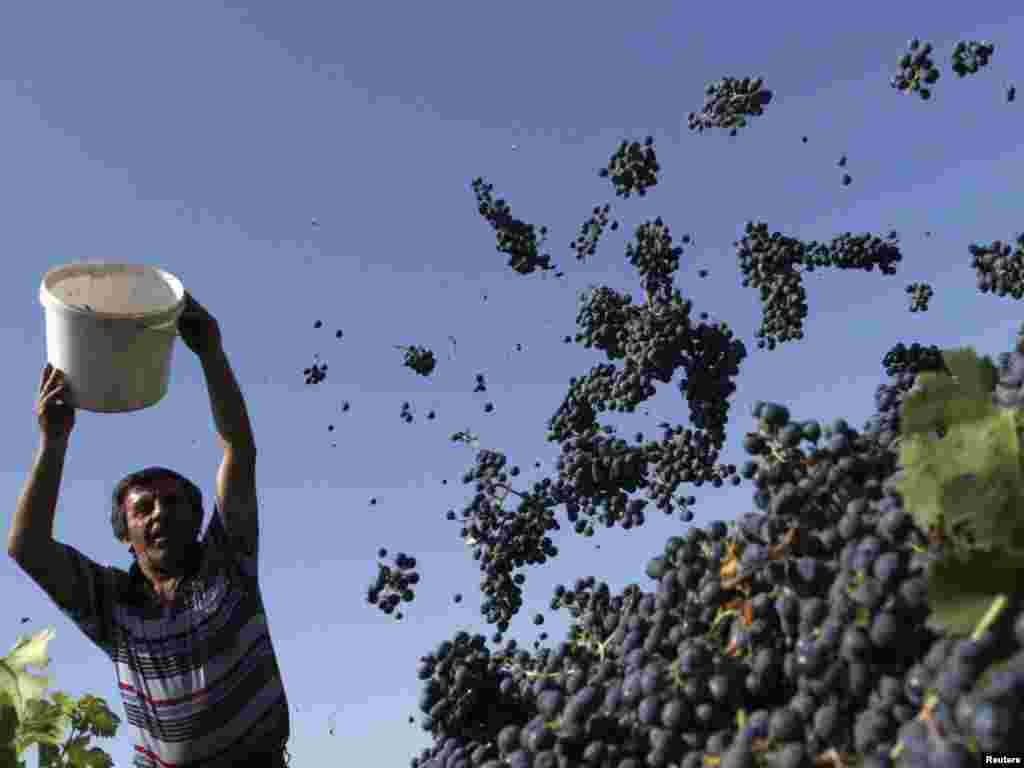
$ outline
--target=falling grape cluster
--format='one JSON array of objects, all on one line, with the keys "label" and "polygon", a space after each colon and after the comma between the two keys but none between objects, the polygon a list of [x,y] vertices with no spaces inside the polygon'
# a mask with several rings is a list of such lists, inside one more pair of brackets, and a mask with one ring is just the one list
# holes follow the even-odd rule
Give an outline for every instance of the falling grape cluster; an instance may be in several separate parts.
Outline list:
[{"label": "falling grape cluster", "polygon": [[[577,260],[582,261],[587,256],[593,255],[596,251],[597,244],[604,231],[604,227],[609,226],[609,217],[610,203],[603,206],[595,206],[590,217],[580,227],[576,240],[570,243],[570,247],[575,251]],[[615,231],[618,227],[618,221],[611,221],[610,230]]]},{"label": "falling grape cluster", "polygon": [[419,347],[414,346],[396,346],[396,348],[402,350],[404,354],[403,366],[412,370],[418,374],[425,377],[429,376],[433,371],[436,365],[436,360],[432,351],[424,347]]},{"label": "falling grape cluster", "polygon": [[[554,504],[544,492],[547,485],[538,485],[533,494],[521,494],[508,487],[508,479],[519,475],[519,467],[506,468],[507,458],[503,453],[484,448],[478,451],[475,466],[463,475],[462,482],[475,484],[476,493],[462,511],[460,535],[472,549],[474,559],[479,561],[482,574],[480,588],[485,597],[480,610],[489,624],[496,624],[500,633],[506,631],[512,617],[522,605],[522,588],[526,576],[516,571],[526,565],[541,564],[558,552],[547,532],[560,529],[552,508]],[[515,508],[506,508],[505,501],[510,492],[519,500]],[[466,433],[456,433],[452,439],[468,440]],[[457,519],[453,511],[447,518]]]},{"label": "falling grape cluster", "polygon": [[595,413],[606,410],[633,412],[640,403],[655,395],[654,382],[669,383],[677,371],[684,371],[678,385],[689,401],[691,418],[697,429],[706,430],[718,447],[724,439],[725,416],[739,363],[746,357],[746,349],[725,323],[708,324],[706,313],[701,313],[701,322],[695,323],[691,317],[692,303],[676,290],[663,302],[663,294],[650,295],[643,306],[634,305],[631,298],[606,287],[598,287],[584,297],[577,315],[577,342],[604,352],[609,361],[623,360],[623,366],[598,365],[585,377],[571,380],[569,394],[549,424],[549,439],[561,441],[573,435],[596,431]]},{"label": "falling grape cluster", "polygon": [[928,310],[929,302],[932,297],[934,292],[931,286],[926,283],[921,283],[915,282],[908,285],[905,290],[910,297],[910,304],[909,308],[911,312],[923,312]]},{"label": "falling grape cluster", "polygon": [[987,245],[971,244],[968,249],[972,257],[971,266],[975,271],[977,280],[977,288],[983,293],[993,292],[1002,298],[1009,295],[1018,300],[1024,297],[1024,234],[1019,234],[1013,247],[1010,243],[997,240]]},{"label": "falling grape cluster", "polygon": [[643,147],[636,141],[630,142],[623,140],[611,157],[607,166],[599,170],[599,177],[606,178],[610,177],[613,183],[616,196],[628,199],[634,191],[640,197],[645,197],[647,189],[657,185],[657,174],[660,169],[653,144],[653,137],[647,136]]},{"label": "falling grape cluster", "polygon": [[769,234],[767,224],[760,222],[747,222],[743,239],[734,243],[743,277],[741,285],[759,290],[762,309],[762,322],[756,333],[758,348],[773,350],[777,344],[804,338],[803,323],[808,311],[806,292],[802,283],[802,271],[811,272],[820,267],[832,267],[845,270],[856,269],[871,272],[877,267],[883,275],[895,275],[895,264],[902,260],[896,231],[891,231],[885,239],[866,233],[857,236],[847,232],[833,238],[828,245],[814,241],[806,243],[777,232]]},{"label": "falling grape cluster", "polygon": [[508,265],[521,275],[531,274],[538,269],[545,270],[556,269],[550,262],[551,254],[539,255],[538,250],[546,237],[547,227],[541,225],[539,232],[542,238],[538,244],[534,227],[512,217],[509,206],[504,199],[492,200],[493,185],[484,183],[483,179],[478,177],[472,181],[471,186],[477,198],[478,210],[496,231],[498,251],[509,255]]},{"label": "falling grape cluster", "polygon": [[931,42],[927,42],[922,46],[916,37],[908,42],[909,52],[902,55],[899,60],[899,71],[890,80],[890,86],[906,94],[917,92],[923,101],[931,98],[931,90],[925,86],[934,84],[939,78],[940,73],[930,56],[933,49]]},{"label": "falling grape cluster", "polygon": [[[639,272],[642,289],[648,297],[657,297],[664,301],[668,301],[671,294],[673,276],[679,270],[679,258],[683,252],[683,247],[673,247],[670,229],[659,216],[653,222],[649,221],[640,225],[635,232],[636,244],[626,243],[626,260]],[[685,245],[690,242],[690,235],[684,235],[681,240]]]},{"label": "falling grape cluster", "polygon": [[314,364],[311,367],[304,369],[303,373],[305,377],[305,384],[310,385],[315,385],[321,383],[326,377],[326,372],[328,367],[327,363],[321,363],[317,362],[318,355],[314,355]]},{"label": "falling grape cluster", "polygon": [[[401,620],[403,616],[402,611],[395,611],[403,602],[408,603],[415,599],[415,591],[411,588],[420,582],[420,574],[415,570],[417,563],[416,558],[399,551],[393,559],[393,567],[378,562],[378,571],[376,579],[366,590],[366,603],[377,606],[379,610],[388,615],[395,615],[396,620]],[[382,548],[378,550],[378,557],[384,559],[387,555],[387,550]]]},{"label": "falling grape cluster", "polygon": [[412,405],[407,401],[403,402],[400,414],[400,418],[406,423],[413,423],[414,419],[412,411]]},{"label": "falling grape cluster", "polygon": [[956,44],[952,56],[952,68],[956,75],[961,78],[969,74],[975,74],[979,68],[987,66],[994,51],[994,45],[986,41],[961,41]]},{"label": "falling grape cluster", "polygon": [[770,90],[763,88],[763,78],[753,78],[745,77],[741,79],[724,77],[717,83],[709,84],[705,90],[705,103],[700,113],[690,113],[688,117],[689,130],[696,130],[701,134],[705,129],[718,128],[728,128],[730,136],[735,136],[739,128],[746,127],[748,117],[762,115],[764,107],[772,101],[773,95]]}]

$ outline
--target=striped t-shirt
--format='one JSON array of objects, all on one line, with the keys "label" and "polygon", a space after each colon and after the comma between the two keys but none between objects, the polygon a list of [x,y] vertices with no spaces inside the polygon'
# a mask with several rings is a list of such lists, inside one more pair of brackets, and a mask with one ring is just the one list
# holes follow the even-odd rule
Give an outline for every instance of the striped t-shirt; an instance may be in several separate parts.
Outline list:
[{"label": "striped t-shirt", "polygon": [[288,704],[270,636],[258,580],[257,550],[248,555],[232,543],[215,508],[202,540],[193,544],[188,568],[176,591],[172,606],[163,604],[135,562],[128,573],[114,566],[102,567],[69,545],[60,545],[73,564],[75,576],[71,605],[55,604],[113,663],[128,723],[139,730],[133,762],[135,768],[225,768],[245,762],[257,765],[256,754],[281,753],[290,735]]}]

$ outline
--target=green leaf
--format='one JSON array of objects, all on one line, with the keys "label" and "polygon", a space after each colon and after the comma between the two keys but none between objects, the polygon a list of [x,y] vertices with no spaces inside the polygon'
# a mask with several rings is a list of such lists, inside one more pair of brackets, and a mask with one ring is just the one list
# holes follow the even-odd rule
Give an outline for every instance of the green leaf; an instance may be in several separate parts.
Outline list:
[{"label": "green leaf", "polygon": [[928,599],[931,610],[927,625],[935,630],[964,635],[969,634],[984,616],[995,598],[1000,594],[1015,591],[1024,572],[1024,557],[1000,552],[976,550],[965,555],[950,554],[931,564],[928,570]]},{"label": "green leaf", "polygon": [[942,351],[942,355],[950,374],[938,371],[923,371],[916,376],[914,388],[904,397],[899,410],[901,434],[905,436],[921,433],[930,434],[936,425],[979,418],[987,411],[994,408],[991,402],[991,394],[997,379],[997,370],[988,357],[978,358],[972,347]]},{"label": "green leaf", "polygon": [[[905,470],[894,484],[921,530],[939,526],[946,537],[964,545],[986,549],[997,546],[1019,551],[1024,534],[1018,510],[1024,497],[1024,476],[1020,446],[1020,414],[1017,409],[999,408],[991,403],[991,377],[995,372],[988,358],[979,359],[971,349],[944,351],[943,356],[953,376],[940,371],[919,373],[914,389],[909,393],[900,409],[901,429],[900,462]],[[945,437],[935,440],[931,433],[940,424],[946,431]]]}]

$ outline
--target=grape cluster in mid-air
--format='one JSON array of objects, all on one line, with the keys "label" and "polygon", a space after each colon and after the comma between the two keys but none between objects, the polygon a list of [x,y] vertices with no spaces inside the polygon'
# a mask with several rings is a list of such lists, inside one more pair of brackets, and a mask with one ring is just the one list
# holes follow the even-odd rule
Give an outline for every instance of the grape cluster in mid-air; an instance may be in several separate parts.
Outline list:
[{"label": "grape cluster in mid-air", "polygon": [[764,107],[772,101],[773,94],[770,90],[763,88],[763,78],[739,78],[724,77],[717,83],[709,84],[705,90],[705,103],[700,113],[690,113],[688,117],[689,130],[696,130],[701,134],[705,129],[718,128],[729,129],[729,136],[735,136],[739,128],[746,127],[748,117],[762,115]]},{"label": "grape cluster in mid-air", "polygon": [[[399,551],[394,558],[392,567],[378,562],[378,573],[376,579],[366,590],[366,600],[368,604],[375,605],[384,613],[388,615],[395,614],[396,620],[401,620],[403,616],[402,612],[396,610],[402,602],[408,603],[414,601],[415,593],[412,587],[419,583],[421,575],[415,570],[417,563],[416,558]],[[377,553],[379,558],[385,558],[388,550],[381,548]]]},{"label": "grape cluster in mid-air", "polygon": [[820,267],[872,271],[877,267],[883,275],[895,275],[895,264],[901,261],[897,233],[893,231],[883,238],[866,233],[855,235],[847,232],[833,238],[828,245],[813,240],[808,243],[774,232],[770,234],[765,223],[747,222],[743,239],[734,243],[743,277],[742,286],[759,289],[762,308],[761,325],[756,333],[758,348],[773,350],[777,344],[804,338],[803,321],[807,315],[806,292],[802,283],[802,271],[811,272]]},{"label": "grape cluster in mid-air", "polygon": [[940,78],[940,72],[930,56],[934,46],[928,41],[922,45],[918,39],[914,38],[908,42],[909,52],[902,55],[899,60],[899,72],[890,79],[890,86],[906,94],[916,92],[924,101],[931,98],[931,90],[925,86],[934,84]]},{"label": "grape cluster in mid-air", "polygon": [[[519,494],[508,487],[508,478],[520,474],[517,466],[506,470],[507,459],[503,453],[486,449],[478,450],[475,466],[463,475],[463,483],[475,483],[476,493],[461,513],[461,537],[473,550],[474,559],[479,561],[482,574],[480,588],[485,597],[480,610],[490,624],[497,624],[499,632],[507,630],[509,622],[522,605],[522,589],[526,576],[516,572],[521,566],[544,562],[558,552],[547,533],[559,527],[552,508],[555,504],[544,491],[547,486],[540,486],[534,494]],[[504,502],[510,492],[521,500],[515,509],[506,509]],[[470,442],[471,435],[458,433],[451,438]],[[457,519],[453,511],[447,517],[451,520]]]},{"label": "grape cluster in mid-air", "polygon": [[321,363],[317,362],[318,355],[314,355],[314,364],[311,367],[304,369],[303,373],[305,377],[305,384],[310,385],[320,384],[326,377],[326,372],[328,367],[327,363]]},{"label": "grape cluster in mid-air", "polygon": [[433,371],[436,365],[436,360],[432,351],[424,347],[410,346],[402,346],[396,345],[396,349],[403,350],[404,354],[403,366],[412,370],[418,374],[425,377],[429,376]]},{"label": "grape cluster in mid-air", "polygon": [[1024,297],[1024,233],[1017,236],[1015,246],[997,239],[988,245],[970,244],[968,249],[972,257],[971,266],[975,271],[977,280],[977,288],[983,293],[991,292],[1001,297],[1009,295],[1018,300]]},{"label": "grape cluster in mid-air", "polygon": [[[590,217],[580,227],[577,239],[569,244],[575,250],[577,260],[581,261],[587,256],[594,255],[598,241],[609,221],[610,203],[603,206],[595,206]],[[610,227],[613,232],[618,229],[618,221],[612,221]]]},{"label": "grape cluster in mid-air", "polygon": [[907,285],[905,291],[910,297],[910,304],[909,308],[911,312],[923,312],[928,310],[930,300],[934,293],[932,287],[926,283],[921,283],[915,282]]},{"label": "grape cluster in mid-air", "polygon": [[607,166],[599,170],[599,177],[605,178],[611,177],[616,195],[628,199],[634,191],[640,197],[646,196],[646,190],[658,183],[657,174],[660,169],[653,144],[653,137],[647,136],[642,148],[639,142],[630,142],[623,140],[612,156]]},{"label": "grape cluster in mid-air", "polygon": [[975,74],[979,69],[988,65],[990,59],[994,52],[994,45],[986,41],[965,41],[961,40],[956,45],[951,57],[953,70],[956,75],[961,78],[969,74]]},{"label": "grape cluster in mid-air", "polygon": [[638,405],[655,395],[654,381],[668,384],[678,370],[684,372],[678,386],[689,402],[691,419],[696,428],[706,430],[718,448],[724,438],[725,416],[740,362],[747,356],[745,346],[724,323],[708,324],[703,312],[699,324],[691,319],[692,302],[675,289],[665,302],[660,293],[643,305],[637,306],[610,288],[602,287],[592,291],[578,311],[577,322],[580,329],[576,340],[605,352],[610,361],[623,358],[623,368],[606,365],[596,365],[586,377],[571,380],[569,394],[549,424],[549,439],[561,442],[571,437],[597,431],[595,413],[607,409],[632,413]]},{"label": "grape cluster in mid-air", "polygon": [[[626,243],[626,259],[636,269],[640,276],[642,290],[648,298],[656,297],[663,301],[667,301],[671,295],[673,277],[679,268],[679,258],[683,252],[682,246],[673,247],[670,229],[659,216],[653,221],[646,222],[637,227],[635,234],[636,244]],[[690,241],[690,235],[684,235],[680,241],[687,245]]]},{"label": "grape cluster in mid-air", "polygon": [[512,217],[509,206],[504,199],[492,200],[493,185],[484,183],[483,179],[479,177],[472,181],[471,185],[477,198],[478,210],[496,231],[498,251],[509,255],[508,265],[518,273],[524,275],[532,273],[538,269],[545,270],[555,269],[550,260],[550,254],[539,255],[539,248],[546,238],[547,226],[541,226],[539,230],[542,240],[537,242],[535,227]]}]

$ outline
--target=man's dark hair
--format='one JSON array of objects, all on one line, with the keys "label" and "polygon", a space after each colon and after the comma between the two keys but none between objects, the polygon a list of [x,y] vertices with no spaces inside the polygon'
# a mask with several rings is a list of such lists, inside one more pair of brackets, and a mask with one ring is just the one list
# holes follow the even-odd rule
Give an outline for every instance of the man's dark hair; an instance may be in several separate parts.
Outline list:
[{"label": "man's dark hair", "polygon": [[199,513],[201,522],[203,510],[202,492],[196,485],[186,478],[173,470],[163,467],[153,466],[131,473],[118,482],[113,492],[112,503],[111,522],[115,539],[120,542],[127,534],[127,520],[123,502],[126,495],[133,486],[146,486],[152,481],[162,477],[168,477],[178,480],[185,489],[186,496],[191,507]]}]

